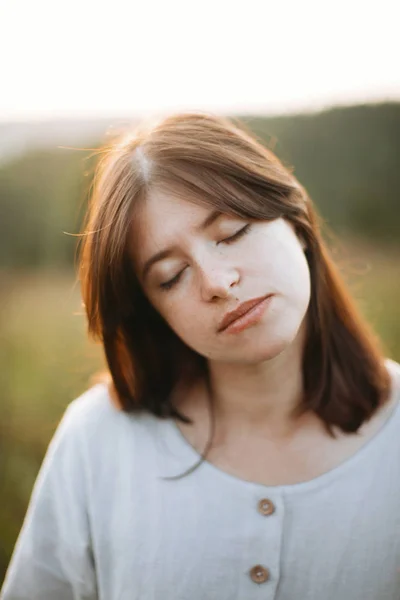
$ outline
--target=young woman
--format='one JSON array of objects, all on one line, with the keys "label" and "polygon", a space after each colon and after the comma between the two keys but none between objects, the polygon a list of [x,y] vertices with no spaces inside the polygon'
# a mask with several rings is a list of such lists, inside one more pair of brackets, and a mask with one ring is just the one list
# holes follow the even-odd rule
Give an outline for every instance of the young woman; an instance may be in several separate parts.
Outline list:
[{"label": "young woman", "polygon": [[90,334],[102,342],[109,369],[109,381],[96,383],[69,405],[51,443],[39,474],[2,591],[2,600],[204,600],[294,600],[398,600],[400,596],[400,366],[382,355],[378,344],[355,309],[322,240],[316,212],[304,188],[281,162],[241,127],[228,120],[202,113],[173,115],[141,128],[106,151],[96,176],[81,249],[80,275]]}]

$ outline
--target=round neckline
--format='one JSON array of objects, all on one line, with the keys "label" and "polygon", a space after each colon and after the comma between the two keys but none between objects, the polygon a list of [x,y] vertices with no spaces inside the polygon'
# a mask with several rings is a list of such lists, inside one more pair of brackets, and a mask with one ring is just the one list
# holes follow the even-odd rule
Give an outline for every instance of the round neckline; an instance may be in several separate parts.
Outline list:
[{"label": "round neckline", "polygon": [[[397,415],[400,411],[399,391],[396,386],[396,373],[392,372],[390,362],[395,362],[388,359],[386,363],[391,379],[391,390],[387,404],[392,405],[389,413],[377,431],[359,448],[353,454],[331,469],[309,480],[291,484],[269,485],[250,480],[243,479],[224,470],[206,459],[197,469],[206,469],[214,475],[237,485],[254,487],[273,493],[295,493],[308,491],[314,488],[327,484],[332,480],[344,474],[377,447],[385,441],[387,433],[396,421]],[[168,419],[172,436],[179,447],[191,461],[188,468],[200,461],[201,455],[189,441],[180,429],[174,419]]]}]

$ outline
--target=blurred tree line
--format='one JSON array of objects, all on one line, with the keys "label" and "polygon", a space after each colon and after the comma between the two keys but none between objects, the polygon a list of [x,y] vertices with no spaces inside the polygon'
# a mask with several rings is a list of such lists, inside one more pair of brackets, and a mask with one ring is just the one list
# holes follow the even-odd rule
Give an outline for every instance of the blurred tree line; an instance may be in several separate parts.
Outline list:
[{"label": "blurred tree line", "polygon": [[276,153],[288,165],[294,165],[294,173],[307,190],[326,220],[344,233],[370,236],[379,242],[400,240],[400,219],[398,213],[400,202],[399,192],[400,176],[399,160],[400,154],[400,103],[386,103],[333,109],[316,114],[269,119],[257,118],[248,121],[249,125]]},{"label": "blurred tree line", "polygon": [[[333,109],[315,114],[269,118],[241,116],[241,120],[292,169],[299,180],[306,188],[325,220],[337,230],[371,237],[378,241],[394,242],[400,239],[399,199],[400,181],[400,103],[387,103]],[[31,152],[0,167],[0,267],[31,267],[72,264],[78,238],[63,233],[78,233],[96,159],[90,150],[55,148],[51,150]]]}]

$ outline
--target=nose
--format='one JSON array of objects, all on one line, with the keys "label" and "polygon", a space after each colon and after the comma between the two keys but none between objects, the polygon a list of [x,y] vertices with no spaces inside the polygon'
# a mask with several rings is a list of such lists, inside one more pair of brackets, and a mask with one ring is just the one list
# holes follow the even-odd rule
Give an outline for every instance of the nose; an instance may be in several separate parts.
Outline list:
[{"label": "nose", "polygon": [[238,270],[232,267],[218,265],[213,265],[206,268],[203,267],[200,271],[200,287],[202,299],[207,302],[214,301],[218,299],[226,299],[232,293],[232,289],[239,283],[240,278]]}]

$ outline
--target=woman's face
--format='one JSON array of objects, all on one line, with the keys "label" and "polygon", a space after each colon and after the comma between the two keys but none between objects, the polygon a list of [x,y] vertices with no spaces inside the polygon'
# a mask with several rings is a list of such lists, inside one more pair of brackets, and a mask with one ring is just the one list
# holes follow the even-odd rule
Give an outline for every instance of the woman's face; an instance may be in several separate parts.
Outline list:
[{"label": "woman's face", "polygon": [[[308,266],[302,246],[291,225],[281,218],[271,221],[257,221],[216,213],[214,208],[191,203],[178,197],[156,192],[144,203],[132,229],[134,264],[146,296],[178,336],[190,347],[210,360],[227,362],[254,363],[273,358],[293,342],[306,314],[310,298],[310,280]],[[223,330],[221,324],[227,314],[243,303],[251,300],[257,301],[252,311]]]}]

